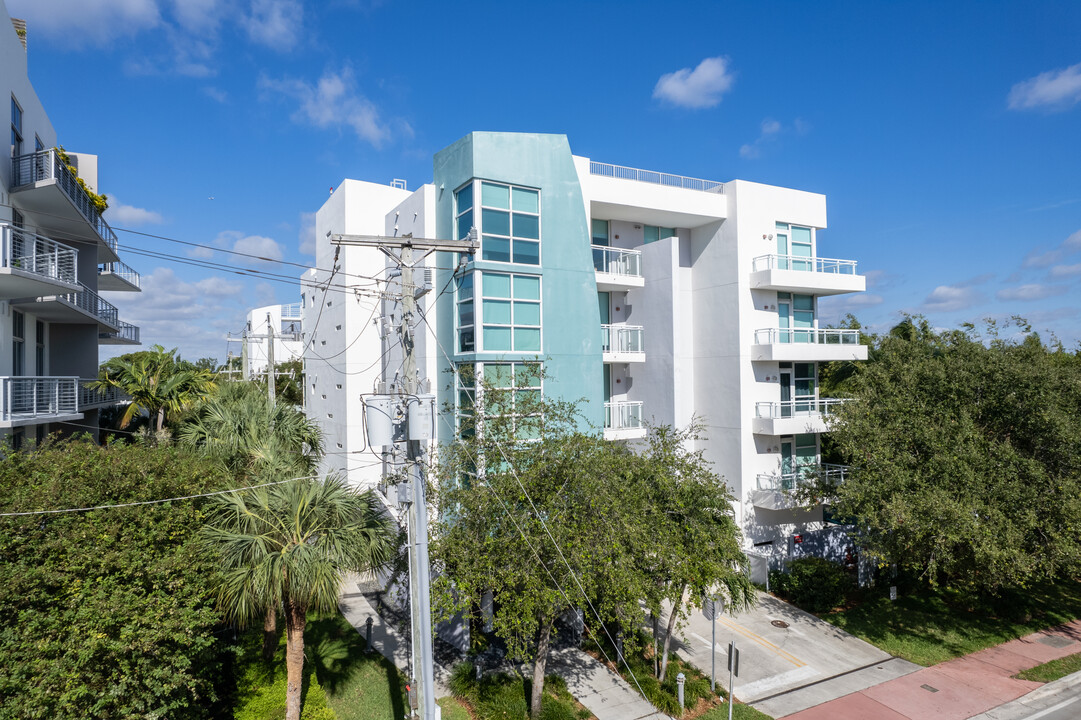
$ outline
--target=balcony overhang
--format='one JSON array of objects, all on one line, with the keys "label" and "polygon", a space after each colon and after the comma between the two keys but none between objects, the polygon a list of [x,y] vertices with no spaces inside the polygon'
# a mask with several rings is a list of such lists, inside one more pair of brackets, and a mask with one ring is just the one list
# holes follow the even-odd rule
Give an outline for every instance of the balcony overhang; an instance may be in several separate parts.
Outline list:
[{"label": "balcony overhang", "polygon": [[98,280],[98,291],[141,292],[141,287],[130,276],[110,270],[106,265],[106,268],[99,269]]},{"label": "balcony overhang", "polygon": [[602,358],[604,363],[641,363],[646,361],[646,355],[644,351],[635,352],[603,351]]},{"label": "balcony overhang", "polygon": [[754,434],[770,436],[790,435],[828,432],[825,416],[817,413],[796,415],[791,417],[753,417],[752,430]]},{"label": "balcony overhang", "polygon": [[72,422],[84,419],[84,414],[80,412],[62,412],[27,415],[14,414],[6,418],[0,418],[0,428],[12,428],[39,425],[50,423],[68,422]]},{"label": "balcony overhang", "polygon": [[60,292],[72,292],[80,289],[79,283],[69,282],[42,274],[32,272],[15,267],[0,267],[0,300],[9,300],[53,294]]},{"label": "balcony overhang", "polygon": [[140,334],[140,328],[131,324],[121,321],[117,323],[119,327],[118,331],[99,332],[99,345],[141,345]]},{"label": "balcony overhang", "polygon": [[643,288],[645,283],[643,276],[637,276],[609,273],[595,272],[598,291],[605,291],[624,292],[635,289]]},{"label": "balcony overhang", "polygon": [[27,311],[42,319],[55,323],[97,325],[100,332],[117,332],[119,327],[94,313],[71,302],[63,295],[53,295],[34,298],[24,298],[13,300],[11,304],[21,306]]},{"label": "balcony overhang", "polygon": [[626,428],[604,428],[604,439],[613,441],[632,440],[646,437],[647,431],[645,427],[630,427]]},{"label": "balcony overhang", "polygon": [[18,200],[18,208],[29,224],[48,230],[49,234],[69,243],[89,243],[96,245],[97,261],[101,263],[118,261],[119,257],[107,240],[100,235],[94,224],[87,219],[71,200],[55,178],[47,178],[11,190],[11,195]]},{"label": "balcony overhang", "polygon": [[838,361],[865,361],[868,356],[867,346],[855,344],[793,343],[765,343],[751,345],[751,361],[774,361],[815,362]]},{"label": "balcony overhang", "polygon": [[822,296],[866,291],[866,276],[823,272],[815,272],[787,269],[765,269],[750,273],[750,285],[752,289],[762,289],[812,294]]}]

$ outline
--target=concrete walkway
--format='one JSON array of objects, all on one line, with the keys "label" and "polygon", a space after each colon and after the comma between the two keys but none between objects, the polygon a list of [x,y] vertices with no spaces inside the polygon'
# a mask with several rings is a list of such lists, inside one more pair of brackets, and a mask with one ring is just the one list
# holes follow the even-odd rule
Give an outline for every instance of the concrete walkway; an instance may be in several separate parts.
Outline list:
[{"label": "concrete walkway", "polygon": [[1012,675],[1040,664],[1081,651],[1081,620],[1037,633],[899,677],[808,709],[785,716],[784,720],[862,720],[867,717],[885,720],[923,720],[930,717],[939,720],[965,720],[1016,700],[1041,687],[1039,683],[1013,679]]}]

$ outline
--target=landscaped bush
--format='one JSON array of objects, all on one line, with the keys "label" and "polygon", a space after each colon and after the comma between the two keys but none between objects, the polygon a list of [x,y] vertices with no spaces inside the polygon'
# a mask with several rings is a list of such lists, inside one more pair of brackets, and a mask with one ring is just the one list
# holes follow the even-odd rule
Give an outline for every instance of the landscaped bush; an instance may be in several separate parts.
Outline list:
[{"label": "landscaped bush", "polygon": [[800,607],[811,612],[827,612],[844,603],[847,595],[853,588],[854,584],[851,577],[841,565],[822,558],[812,557],[792,559],[788,564],[788,573],[770,571],[770,587],[773,592]]},{"label": "landscaped bush", "polygon": [[[528,699],[531,693],[531,683],[523,678],[505,673],[492,674],[483,676],[480,681],[476,680],[475,667],[472,663],[462,662],[453,667],[448,685],[453,695],[471,705],[477,720],[525,720],[529,712]],[[546,677],[541,712],[541,720],[577,720],[591,717],[590,711],[577,708],[564,680],[557,676],[551,675]]]}]

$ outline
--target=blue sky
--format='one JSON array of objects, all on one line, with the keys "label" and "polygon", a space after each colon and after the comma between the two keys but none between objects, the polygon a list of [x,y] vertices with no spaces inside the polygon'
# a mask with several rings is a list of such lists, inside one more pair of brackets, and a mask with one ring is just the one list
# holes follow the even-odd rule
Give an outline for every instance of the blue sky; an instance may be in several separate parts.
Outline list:
[{"label": "blue sky", "polygon": [[[717,180],[744,179],[825,193],[830,227],[819,235],[819,255],[856,260],[869,285],[867,294],[823,300],[824,320],[851,311],[873,328],[886,329],[905,312],[925,313],[937,327],[1020,314],[1074,348],[1081,335],[1081,2],[1009,2],[445,3],[344,0],[6,0],[10,15],[28,20],[30,75],[66,148],[100,155],[100,187],[113,201],[107,217],[114,226],[299,263],[311,263],[311,215],[345,176],[378,182],[406,178],[411,189],[431,179],[433,153],[474,129],[567,133],[574,153],[602,161]],[[225,332],[240,330],[247,307],[298,300],[298,287],[127,253],[123,259],[143,274],[145,291],[139,296],[112,295],[124,318],[141,326],[145,345],[179,346],[184,357],[225,356]],[[212,253],[120,231],[122,245],[199,261]],[[261,264],[257,269],[298,276],[294,266]],[[236,266],[236,258],[217,253],[213,260]]]}]

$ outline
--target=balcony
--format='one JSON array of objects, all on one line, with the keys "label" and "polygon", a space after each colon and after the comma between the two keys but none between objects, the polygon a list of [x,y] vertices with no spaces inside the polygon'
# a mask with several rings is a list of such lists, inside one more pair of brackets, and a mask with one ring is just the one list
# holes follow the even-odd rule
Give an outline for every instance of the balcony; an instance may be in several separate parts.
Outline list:
[{"label": "balcony", "polygon": [[757,488],[751,492],[751,501],[755,507],[771,510],[792,509],[801,505],[791,495],[793,490],[813,479],[820,479],[833,484],[838,484],[844,481],[850,466],[831,464],[821,464],[816,467],[812,466],[800,472],[786,473],[766,473],[757,475]]},{"label": "balcony", "polygon": [[0,224],[0,299],[8,300],[16,298],[35,297],[60,291],[74,291],[80,287],[77,281],[77,251],[50,239],[6,224]]},{"label": "balcony", "polygon": [[754,434],[774,436],[826,432],[829,417],[846,400],[833,398],[824,398],[779,402],[757,402],[752,427]]},{"label": "balcony", "polygon": [[97,324],[102,332],[116,332],[119,328],[118,313],[117,308],[93,291],[80,284],[81,290],[62,294],[13,300],[12,305],[25,306],[26,310],[45,320],[58,323],[75,324]]},{"label": "balcony", "polygon": [[724,194],[724,184],[719,182],[687,177],[666,173],[645,170],[590,161],[590,174],[605,177],[643,182],[669,187],[696,190],[719,194]]},{"label": "balcony", "polygon": [[855,261],[785,255],[765,255],[754,258],[750,282],[751,289],[767,289],[824,296],[852,292],[863,292],[866,288],[866,277],[857,274],[857,265]]},{"label": "balcony", "polygon": [[643,327],[618,324],[601,324],[603,362],[610,363],[636,363],[645,361],[645,356],[642,338]]},{"label": "balcony", "polygon": [[789,328],[781,329],[769,328],[756,330],[751,352],[751,361],[792,361],[801,362],[863,360],[867,359],[867,347],[859,344],[859,331],[846,329]]},{"label": "balcony", "polygon": [[281,306],[281,317],[282,321],[299,321],[303,319],[302,304],[300,303],[293,303],[291,304],[285,304]]},{"label": "balcony", "polygon": [[592,245],[593,259],[598,290],[605,291],[626,291],[632,289],[644,287],[644,280],[641,268],[641,251],[596,245]]},{"label": "balcony", "polygon": [[120,261],[102,264],[98,269],[98,291],[114,291],[141,292],[141,279],[139,273]]},{"label": "balcony", "polygon": [[79,383],[79,409],[83,410],[118,404],[130,400],[130,396],[123,392],[119,388],[112,387],[101,390],[89,388],[88,384],[96,382],[98,378],[80,378]]},{"label": "balcony", "polygon": [[141,344],[140,337],[140,327],[119,320],[116,324],[119,330],[114,331],[107,331],[99,332],[99,345],[137,345]]},{"label": "balcony", "polygon": [[646,433],[642,420],[642,408],[643,402],[605,402],[605,415],[604,436],[606,440],[626,440],[644,437]]},{"label": "balcony", "polygon": [[7,428],[51,422],[74,421],[83,417],[78,408],[79,392],[79,377],[0,377],[0,427]]},{"label": "balcony", "polygon": [[65,165],[54,148],[20,156],[12,158],[12,195],[17,197],[20,211],[36,226],[54,230],[64,237],[80,242],[98,243],[98,261],[103,262],[117,262],[117,238],[113,230],[101,216],[85,191]]}]

